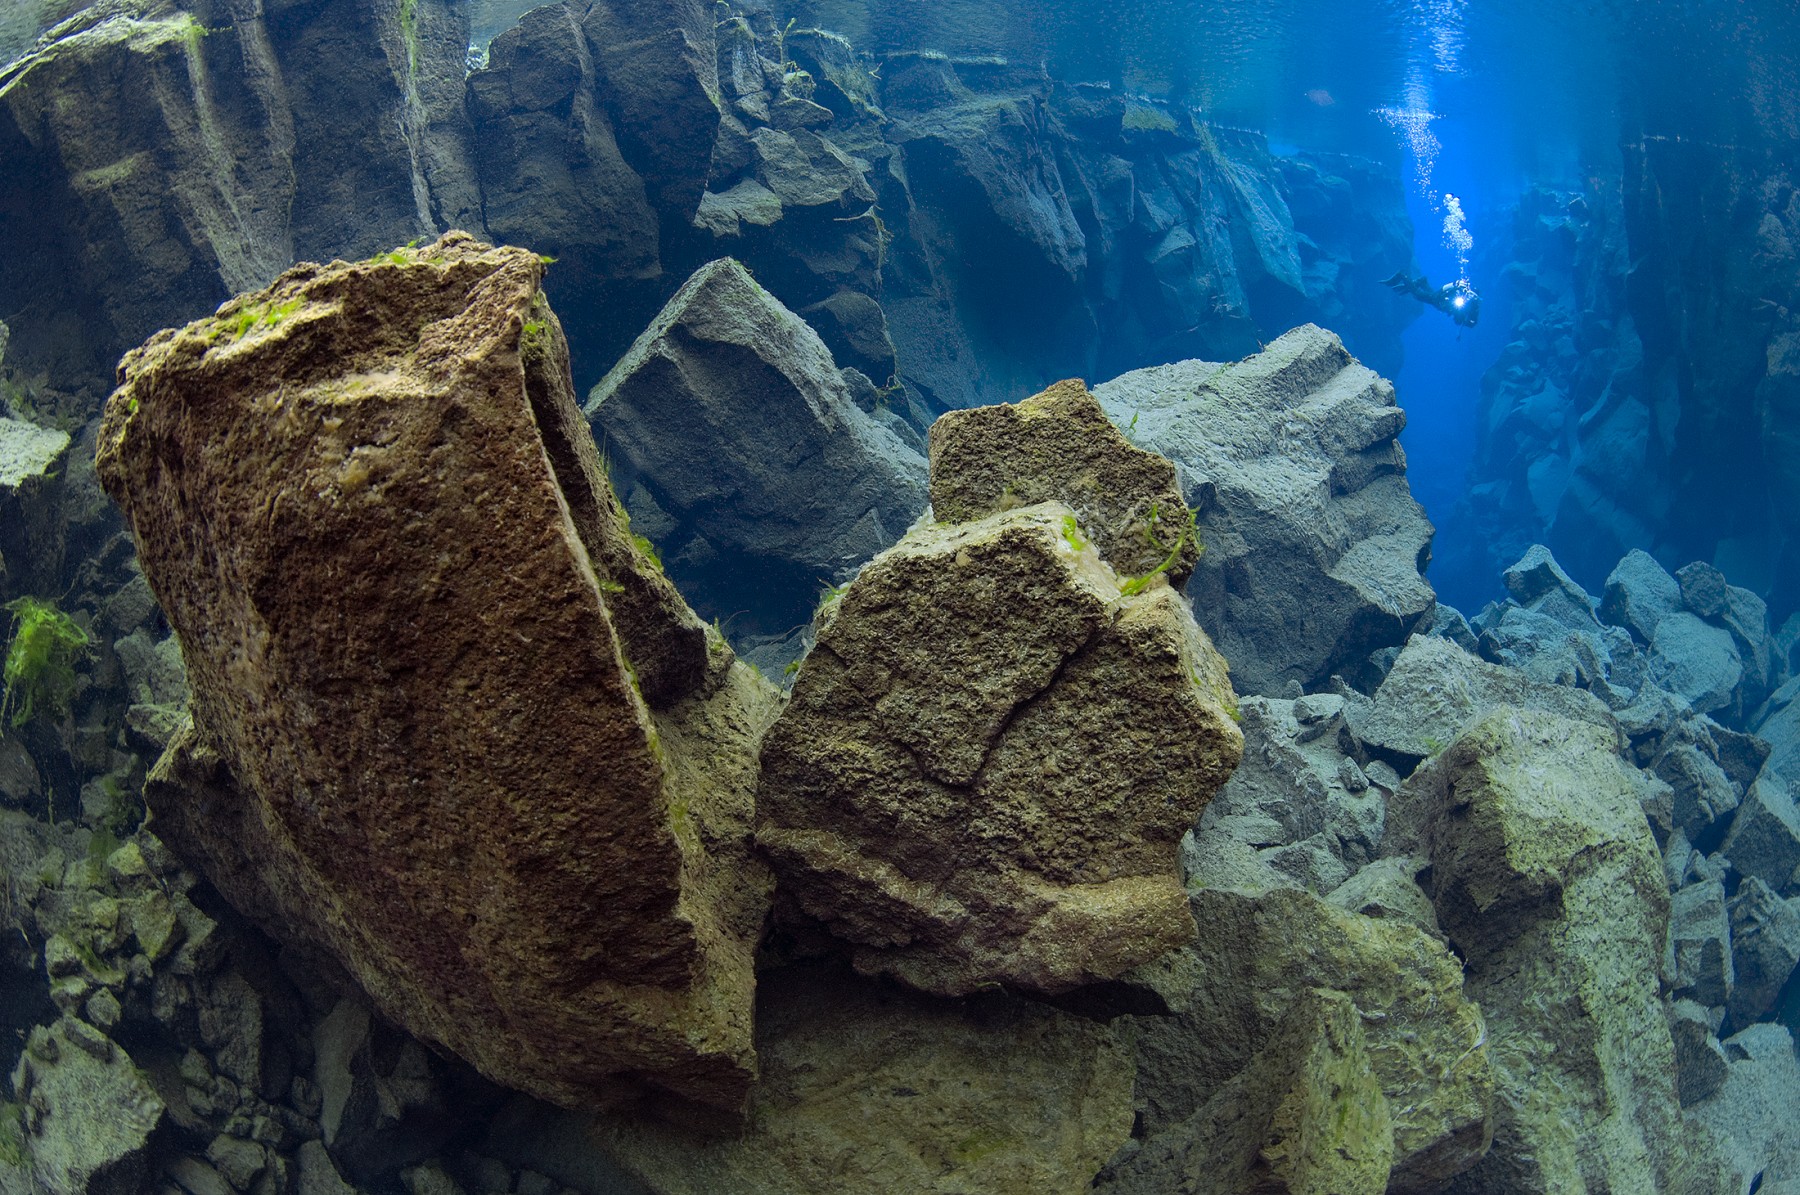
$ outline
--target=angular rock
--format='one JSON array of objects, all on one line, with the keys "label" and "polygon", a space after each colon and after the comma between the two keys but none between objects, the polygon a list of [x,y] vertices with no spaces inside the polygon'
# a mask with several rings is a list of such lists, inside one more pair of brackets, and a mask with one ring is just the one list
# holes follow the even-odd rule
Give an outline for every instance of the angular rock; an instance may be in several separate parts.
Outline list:
[{"label": "angular rock", "polygon": [[1675,576],[1678,583],[1682,603],[1688,610],[1705,619],[1718,619],[1726,613],[1729,584],[1723,573],[1712,565],[1702,561],[1694,561],[1677,570]]},{"label": "angular rock", "polygon": [[1044,503],[966,523],[919,528],[867,566],[839,599],[828,603],[788,706],[765,741],[756,837],[776,868],[784,899],[850,946],[858,970],[890,974],[926,991],[960,995],[996,983],[1037,992],[1056,992],[1117,976],[1180,945],[1193,931],[1176,864],[1176,844],[1239,759],[1243,736],[1224,708],[1233,700],[1223,664],[1178,593],[1160,582],[1128,597],[1065,505]]},{"label": "angular rock", "polygon": [[1176,957],[1190,960],[1194,986],[1177,1016],[1137,1018],[1138,1099],[1143,1108],[1143,1135],[1148,1142],[1188,1120],[1266,1047],[1301,996],[1313,988],[1344,994],[1358,1011],[1371,1068],[1391,1111],[1394,1154],[1389,1189],[1398,1192],[1433,1192],[1474,1163],[1488,1149],[1494,1090],[1481,1011],[1463,996],[1461,968],[1440,942],[1411,926],[1347,913],[1304,891],[1285,887],[1256,894],[1201,889],[1193,894],[1198,943]]},{"label": "angular rock", "polygon": [[668,1195],[793,1195],[798,1192],[885,1195],[898,1192],[961,1191],[1014,1195],[1076,1195],[1089,1189],[1093,1174],[1130,1136],[1132,1057],[1114,1028],[1035,1004],[991,994],[966,1006],[931,1000],[820,971],[766,973],[758,994],[758,1051],[764,1070],[751,1098],[750,1128],[738,1137],[701,1137],[684,1128],[619,1116],[597,1118],[578,1112],[552,1114],[520,1100],[495,1120],[485,1150],[584,1190],[651,1190]]},{"label": "angular rock", "polygon": [[1786,782],[1770,773],[1753,783],[1738,809],[1718,850],[1732,861],[1733,869],[1742,875],[1760,877],[1772,890],[1784,895],[1800,895],[1800,814]]},{"label": "angular rock", "polygon": [[[532,9],[489,43],[487,68],[468,76],[467,105],[481,183],[485,226],[496,238],[537,245],[567,261],[565,270],[591,271],[610,278],[643,278],[659,271],[658,222],[642,178],[626,163],[616,130],[599,94],[598,68],[576,6],[556,2]],[[687,95],[671,95],[671,108],[683,108]]]},{"label": "angular rock", "polygon": [[1359,870],[1347,881],[1326,895],[1329,903],[1348,912],[1411,924],[1434,937],[1442,938],[1430,897],[1418,886],[1417,875],[1425,869],[1423,861],[1402,856],[1378,860]]},{"label": "angular rock", "polygon": [[40,477],[49,472],[71,441],[67,431],[43,427],[18,419],[0,416],[0,490],[16,488],[28,479]]},{"label": "angular rock", "polygon": [[1690,840],[1716,841],[1717,827],[1740,805],[1742,794],[1699,742],[1681,741],[1684,736],[1672,734],[1664,737],[1664,747],[1649,761],[1648,770],[1668,785],[1672,793],[1671,816],[1673,825],[1683,831]]},{"label": "angular rock", "polygon": [[1670,1008],[1670,1026],[1674,1045],[1678,1096],[1684,1108],[1711,1097],[1727,1078],[1731,1063],[1723,1047],[1714,1035],[1708,1009],[1690,1000],[1676,1000]]},{"label": "angular rock", "polygon": [[1742,1029],[1774,1009],[1784,986],[1800,961],[1800,900],[1784,901],[1760,879],[1750,876],[1741,883],[1729,906],[1735,983],[1728,1004],[1728,1029]]},{"label": "angular rock", "polygon": [[1408,641],[1370,702],[1352,702],[1345,711],[1350,733],[1370,750],[1419,760],[1443,750],[1472,722],[1500,706],[1532,707],[1607,729],[1617,726],[1604,704],[1591,694],[1564,686],[1534,681],[1513,670],[1479,660],[1447,640],[1417,635]]},{"label": "angular rock", "polygon": [[1592,599],[1582,587],[1572,580],[1556,561],[1548,548],[1534,543],[1521,559],[1504,571],[1502,581],[1514,601],[1533,612],[1545,615],[1572,627],[1588,628],[1596,622]]},{"label": "angular rock", "polygon": [[[917,453],[855,405],[828,350],[808,325],[773,298],[733,259],[721,259],[700,267],[590,395],[585,410],[594,428],[678,526],[662,543],[678,572],[693,540],[759,571],[772,569],[807,602],[823,578],[831,582],[896,541],[926,504],[926,469]],[[722,567],[704,575],[681,574],[700,601],[717,601],[727,614],[768,600],[753,595],[733,606],[734,584],[750,589],[767,583],[762,576],[734,579],[732,568]]]},{"label": "angular rock", "polygon": [[147,577],[183,646],[195,723],[161,761],[146,792],[161,834],[265,931],[335,958],[393,1020],[506,1084],[569,1104],[653,1089],[727,1109],[740,1108],[754,1070],[750,1043],[751,953],[766,909],[767,873],[743,850],[767,688],[741,670],[629,536],[570,392],[565,341],[540,291],[540,259],[450,234],[435,244],[355,265],[301,266],[207,321],[161,334],[127,358],[104,424],[99,473],[131,522]]},{"label": "angular rock", "polygon": [[121,1048],[83,1023],[65,1018],[52,1025],[23,1055],[15,1081],[15,1097],[33,1109],[24,1140],[34,1190],[68,1192],[74,1195],[108,1195],[145,1190],[152,1135],[164,1118],[165,1105],[144,1074]]},{"label": "angular rock", "polygon": [[1704,880],[1683,887],[1672,895],[1663,977],[1670,992],[1710,1008],[1724,1007],[1729,999],[1734,981],[1731,933],[1723,885],[1717,880]]},{"label": "angular rock", "polygon": [[1337,742],[1343,727],[1343,700],[1335,695],[1317,695],[1293,701],[1249,697],[1239,705],[1246,746],[1242,762],[1202,815],[1199,830],[1221,832],[1259,849],[1274,867],[1321,894],[1332,889],[1374,858],[1382,838],[1385,813],[1383,794],[1371,786],[1359,767],[1339,752]]},{"label": "angular rock", "polygon": [[1793,1134],[1793,1092],[1800,1089],[1800,1058],[1789,1030],[1782,1025],[1757,1023],[1726,1039],[1723,1045],[1731,1064],[1723,1082],[1712,1096],[1693,1106],[1690,1123],[1708,1128],[1721,1141],[1724,1153],[1737,1170],[1738,1180],[1732,1191],[1748,1190],[1757,1176],[1763,1176],[1762,1190],[1778,1192],[1791,1189],[1800,1177],[1800,1143]]},{"label": "angular rock", "polygon": [[1123,576],[1143,576],[1161,570],[1177,588],[1186,582],[1201,554],[1171,461],[1133,445],[1108,420],[1099,403],[1080,380],[1062,381],[1021,403],[947,412],[930,427],[931,502],[935,518],[945,522],[964,522],[1025,505],[1056,499],[1072,509],[1084,533],[1092,537],[1100,554]]},{"label": "angular rock", "polygon": [[1719,712],[1721,718],[1730,719],[1742,716],[1740,687],[1745,679],[1744,661],[1730,631],[1709,624],[1687,611],[1675,611],[1660,619],[1650,646],[1651,674],[1658,684],[1685,699],[1699,713]]},{"label": "angular rock", "polygon": [[1161,1195],[1173,1191],[1223,1195],[1252,1191],[1281,1195],[1331,1192],[1346,1195],[1379,1195],[1388,1190],[1394,1152],[1393,1123],[1353,1001],[1342,993],[1314,989],[1300,992],[1290,1013],[1244,1070],[1230,1079],[1190,1118],[1155,1136],[1095,1182],[1095,1190],[1121,1195]]},{"label": "angular rock", "polygon": [[1686,1137],[1675,1091],[1673,1045],[1655,977],[1663,950],[1668,906],[1658,851],[1640,812],[1633,770],[1616,755],[1616,736],[1602,729],[1534,711],[1502,709],[1485,716],[1411,778],[1397,800],[1423,805],[1421,852],[1431,860],[1430,888],[1442,927],[1467,963],[1467,992],[1485,1012],[1498,1093],[1494,1147],[1462,1180],[1458,1190],[1498,1194],[1573,1190],[1706,1191],[1717,1160]]},{"label": "angular rock", "polygon": [[1182,469],[1186,500],[1197,510],[1203,554],[1189,587],[1243,691],[1275,696],[1293,679],[1307,689],[1322,688],[1334,672],[1348,673],[1381,647],[1401,644],[1435,600],[1419,569],[1429,557],[1432,528],[1408,489],[1398,435],[1405,422],[1390,384],[1356,362],[1333,334],[1308,324],[1282,336],[1261,353],[1230,366],[1192,361],[1134,371],[1095,389],[1113,423],[1129,429],[1133,442],[1169,457]]},{"label": "angular rock", "polygon": [[1664,616],[1679,609],[1682,602],[1680,585],[1653,557],[1639,549],[1633,549],[1616,566],[1606,580],[1599,611],[1602,620],[1630,631],[1641,644],[1648,646],[1654,638],[1657,625]]}]

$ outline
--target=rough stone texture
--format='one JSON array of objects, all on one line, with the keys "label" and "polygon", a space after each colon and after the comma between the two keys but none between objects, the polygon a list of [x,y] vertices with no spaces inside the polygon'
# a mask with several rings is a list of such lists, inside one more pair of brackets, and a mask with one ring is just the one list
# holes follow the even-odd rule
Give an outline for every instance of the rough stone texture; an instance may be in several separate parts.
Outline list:
[{"label": "rough stone texture", "polygon": [[1197,944],[1175,957],[1188,960],[1192,986],[1178,1015],[1136,1019],[1142,1133],[1147,1143],[1191,1119],[1224,1084],[1250,1066],[1305,991],[1316,988],[1345,994],[1359,1012],[1369,1063],[1390,1108],[1394,1147],[1390,1190],[1397,1192],[1432,1192],[1476,1161],[1488,1147],[1494,1083],[1480,1009],[1463,997],[1461,967],[1441,943],[1412,926],[1347,913],[1302,890],[1281,888],[1261,892],[1202,889],[1193,893],[1194,916],[1200,928]]},{"label": "rough stone texture", "polygon": [[1317,695],[1294,701],[1248,697],[1239,705],[1246,750],[1239,766],[1202,815],[1198,830],[1220,832],[1254,847],[1277,870],[1319,894],[1333,890],[1375,857],[1382,839],[1385,808],[1383,791],[1371,785],[1359,766],[1339,751],[1345,701],[1335,695]]},{"label": "rough stone texture", "polygon": [[1442,750],[1472,722],[1497,706],[1510,705],[1540,709],[1600,727],[1612,728],[1617,725],[1603,704],[1589,693],[1563,686],[1534,681],[1513,670],[1477,659],[1447,640],[1429,636],[1415,636],[1407,642],[1370,702],[1350,701],[1345,715],[1351,733],[1370,750],[1402,757],[1425,758]]},{"label": "rough stone texture", "polygon": [[1459,1190],[1515,1194],[1584,1190],[1711,1191],[1717,1159],[1685,1134],[1675,1090],[1673,1045],[1655,978],[1665,939],[1668,903],[1657,849],[1642,815],[1631,769],[1618,758],[1613,734],[1536,711],[1501,709],[1480,720],[1408,782],[1401,798],[1424,805],[1422,847],[1432,864],[1429,886],[1443,928],[1467,963],[1466,991],[1485,1012],[1498,1096],[1493,1150],[1459,1181]]},{"label": "rough stone texture", "polygon": [[921,527],[867,566],[839,599],[828,603],[789,704],[764,744],[756,840],[775,865],[784,899],[852,947],[855,965],[942,994],[966,993],[993,983],[1050,993],[1113,977],[1187,941],[1193,930],[1176,865],[1176,844],[1239,759],[1243,736],[1223,708],[1233,700],[1223,664],[1178,593],[1160,581],[1129,598],[1061,504],[1043,503],[964,524]]},{"label": "rough stone texture", "polygon": [[46,250],[0,259],[0,306],[12,319],[14,364],[49,370],[71,388],[91,381],[99,397],[120,353],[170,322],[198,317],[236,291],[263,286],[296,257],[360,256],[442,227],[469,226],[481,216],[460,93],[467,24],[460,6],[429,0],[318,4],[191,14],[155,0],[129,0],[89,8],[44,46],[0,71],[0,155],[10,166],[0,184],[0,208],[21,240]]},{"label": "rough stone texture", "polygon": [[646,1120],[567,1113],[547,1117],[541,1108],[517,1103],[494,1122],[487,1149],[581,1190],[652,1190],[663,1195],[872,1195],[932,1191],[993,1195],[1077,1195],[1088,1190],[1095,1171],[1127,1140],[1132,1124],[1130,1052],[1109,1027],[1035,1004],[992,995],[962,1005],[934,1001],[818,971],[779,971],[764,975],[758,996],[757,1046],[763,1073],[752,1094],[747,1133],[726,1139]]},{"label": "rough stone texture", "polygon": [[33,1189],[82,1195],[120,1195],[145,1189],[147,1148],[165,1113],[164,1102],[126,1052],[90,1026],[70,1017],[35,1032],[22,1060],[14,1095],[33,1107],[35,1120],[29,1139],[29,1160]]},{"label": "rough stone texture", "polygon": [[1638,642],[1648,646],[1654,638],[1657,625],[1664,616],[1681,607],[1681,589],[1675,579],[1651,556],[1640,549],[1634,549],[1623,557],[1607,578],[1599,611],[1601,618],[1609,624],[1629,629]]},{"label": "rough stone texture", "polygon": [[1683,1107],[1688,1107],[1715,1094],[1728,1075],[1731,1063],[1724,1049],[1714,1034],[1708,1008],[1689,1000],[1675,1000],[1669,1008],[1670,1027],[1674,1045],[1678,1098]]},{"label": "rough stone texture", "polygon": [[1692,883],[1676,891],[1671,899],[1668,939],[1662,974],[1669,991],[1679,997],[1687,997],[1707,1007],[1723,1007],[1729,999],[1734,981],[1731,934],[1723,885],[1715,879]]},{"label": "rough stone texture", "polygon": [[1721,1140],[1724,1152],[1739,1173],[1734,1191],[1747,1190],[1755,1176],[1762,1175],[1761,1191],[1784,1195],[1800,1189],[1800,1142],[1793,1133],[1793,1092],[1800,1088],[1800,1060],[1788,1028],[1773,1024],[1757,1024],[1726,1039],[1723,1046],[1732,1064],[1717,1093],[1693,1107],[1693,1121],[1710,1128]]},{"label": "rough stone texture", "polygon": [[1291,680],[1309,689],[1322,687],[1333,673],[1355,671],[1377,649],[1401,644],[1435,600],[1419,569],[1428,561],[1432,529],[1408,489],[1398,436],[1405,422],[1390,384],[1356,362],[1331,333],[1307,324],[1280,337],[1260,353],[1231,366],[1191,361],[1127,373],[1094,391],[1109,416],[1137,444],[1168,456],[1182,469],[1186,500],[1199,512],[1198,527],[1205,550],[1189,586],[1244,692],[1278,696]]},{"label": "rough stone texture", "polygon": [[[590,395],[585,409],[599,435],[675,524],[662,538],[663,549],[686,584],[681,557],[720,554],[786,570],[802,578],[809,594],[821,577],[832,581],[896,541],[926,504],[926,470],[917,453],[855,405],[826,347],[808,325],[780,304],[734,260],[722,259],[700,267]],[[696,600],[717,602],[733,613],[732,568],[721,578],[699,577]]]},{"label": "rough stone texture", "polygon": [[345,966],[387,1016],[505,1083],[564,1103],[627,1095],[645,1085],[727,1109],[740,1107],[754,1070],[750,1043],[751,951],[765,911],[766,873],[744,852],[764,687],[741,672],[629,538],[573,401],[562,334],[539,289],[543,265],[523,249],[492,250],[459,235],[360,265],[298,266],[268,292],[233,301],[216,318],[160,335],[127,358],[103,428],[100,473],[132,524],[148,579],[184,647],[195,722],[160,764],[147,795],[161,832],[269,933],[324,951]]},{"label": "rough stone texture", "polygon": [[1055,499],[1070,507],[1104,559],[1123,575],[1140,576],[1162,569],[1177,588],[1187,581],[1201,552],[1191,531],[1173,463],[1133,445],[1108,421],[1105,413],[1082,381],[1069,379],[1019,403],[946,413],[930,427],[930,497],[935,518],[944,522],[965,522],[1011,508]]},{"label": "rough stone texture", "polygon": [[66,431],[43,427],[18,419],[0,417],[0,490],[15,488],[28,479],[41,476],[47,472],[70,444],[70,436]]},{"label": "rough stone texture", "polygon": [[1744,1028],[1774,1009],[1782,989],[1800,960],[1800,900],[1785,901],[1759,879],[1751,875],[1743,880],[1730,903],[1731,938],[1734,984],[1728,1004],[1728,1029]]},{"label": "rough stone texture", "polygon": [[1784,895],[1800,895],[1800,816],[1788,786],[1778,775],[1764,775],[1751,785],[1735,814],[1720,849],[1738,873],[1759,878],[1775,891]]},{"label": "rough stone texture", "polygon": [[1652,673],[1658,684],[1685,699],[1698,713],[1718,713],[1722,719],[1734,719],[1744,714],[1738,689],[1744,680],[1744,661],[1730,632],[1721,627],[1714,626],[1685,611],[1674,611],[1660,620],[1651,642],[1650,657]]},{"label": "rough stone texture", "polygon": [[1392,1119],[1352,999],[1340,992],[1309,990],[1298,993],[1292,1009],[1245,1069],[1230,1079],[1191,1117],[1155,1136],[1099,1176],[1094,1189],[1116,1195],[1162,1195],[1173,1190],[1203,1195],[1235,1195],[1249,1191],[1280,1195],[1379,1195],[1388,1190],[1394,1151]]}]

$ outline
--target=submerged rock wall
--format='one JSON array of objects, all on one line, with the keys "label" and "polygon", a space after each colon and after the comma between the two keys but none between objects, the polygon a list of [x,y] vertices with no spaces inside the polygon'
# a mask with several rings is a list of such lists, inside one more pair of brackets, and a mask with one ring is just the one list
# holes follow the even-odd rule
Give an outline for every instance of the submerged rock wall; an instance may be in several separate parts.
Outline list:
[{"label": "submerged rock wall", "polygon": [[1234,357],[1307,317],[1333,324],[1384,372],[1397,367],[1397,299],[1379,286],[1379,266],[1407,254],[1399,180],[1364,162],[1275,158],[1258,136],[1205,125],[1184,108],[1055,83],[1033,67],[906,53],[878,62],[834,34],[785,24],[758,3],[721,11],[697,4],[567,3],[539,7],[496,37],[466,80],[467,10],[439,0],[332,1],[246,13],[224,3],[119,0],[86,9],[0,75],[0,204],[30,250],[0,259],[0,306],[14,322],[16,364],[98,403],[117,355],[161,325],[199,316],[236,291],[262,286],[295,260],[354,259],[453,227],[558,257],[548,284],[575,346],[577,381],[590,385],[695,267],[730,253],[879,386],[906,383],[919,429],[938,410],[1014,398],[1067,375],[1098,376],[1179,356]]}]

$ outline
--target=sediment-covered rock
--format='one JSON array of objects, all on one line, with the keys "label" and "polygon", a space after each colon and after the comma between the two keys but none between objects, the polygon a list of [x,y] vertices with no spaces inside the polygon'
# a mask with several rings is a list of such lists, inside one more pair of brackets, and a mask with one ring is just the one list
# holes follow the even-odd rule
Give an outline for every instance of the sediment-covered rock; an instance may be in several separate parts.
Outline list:
[{"label": "sediment-covered rock", "polygon": [[1081,381],[1069,379],[1017,404],[990,406],[946,413],[930,427],[930,493],[934,517],[943,522],[962,522],[1041,501],[1057,500],[1070,507],[1102,556],[1121,574],[1134,577],[1163,571],[1177,588],[1189,578],[1200,553],[1171,461],[1132,445],[1107,419],[1098,402]]},{"label": "sediment-covered rock", "polygon": [[755,1068],[750,1043],[751,951],[763,918],[767,875],[743,850],[767,688],[739,669],[630,538],[572,397],[562,334],[539,289],[543,267],[536,255],[451,237],[357,265],[301,266],[207,320],[159,335],[127,358],[104,424],[99,472],[132,523],[147,578],[184,647],[195,724],[164,757],[146,793],[161,832],[246,914],[276,936],[334,956],[391,1018],[506,1084],[567,1104],[652,1088],[726,1109],[740,1108]]},{"label": "sediment-covered rock", "polygon": [[[1433,1191],[1477,1160],[1489,1145],[1494,1082],[1480,1009],[1463,996],[1461,968],[1442,943],[1411,925],[1347,913],[1298,888],[1263,891],[1202,889],[1192,893],[1199,933],[1196,945],[1176,955],[1178,973],[1189,977],[1176,1016],[1136,1018],[1143,1152],[1164,1151],[1204,1170],[1205,1155],[1188,1153],[1188,1125],[1233,1078],[1258,1065],[1255,1057],[1274,1048],[1292,1008],[1313,988],[1344,995],[1358,1014],[1367,1062],[1388,1112],[1362,1107],[1364,1134],[1344,1144],[1367,1159],[1380,1152],[1378,1121],[1390,1122],[1392,1162],[1387,1189],[1399,1192]],[[1166,1185],[1122,1185],[1122,1190],[1149,1192],[1179,1189]],[[1294,1066],[1292,1039],[1279,1066]]]},{"label": "sediment-covered rock", "polygon": [[1690,1135],[1676,1098],[1672,1041],[1656,980],[1667,924],[1667,895],[1657,850],[1641,810],[1633,771],[1616,754],[1616,738],[1606,730],[1536,711],[1499,709],[1482,718],[1407,783],[1396,802],[1417,806],[1418,849],[1431,863],[1429,884],[1441,925],[1467,963],[1466,993],[1484,1009],[1498,1096],[1493,1149],[1458,1182],[1469,1192],[1551,1192],[1605,1185],[1614,1190],[1715,1191],[1719,1164],[1707,1143]]},{"label": "sediment-covered rock", "polygon": [[759,994],[757,1046],[763,1074],[752,1094],[747,1131],[736,1137],[703,1136],[681,1127],[618,1116],[555,1115],[521,1101],[495,1119],[488,1149],[583,1190],[649,1190],[664,1195],[889,1195],[894,1192],[963,1191],[997,1195],[1077,1195],[1088,1190],[1094,1173],[1128,1138],[1133,1118],[1131,1054],[1118,1029],[1011,997],[990,994],[964,1006],[882,988],[826,970],[803,968],[766,974]]},{"label": "sediment-covered rock", "polygon": [[1159,580],[1127,596],[1067,506],[1049,502],[964,523],[919,528],[874,561],[827,607],[787,708],[765,742],[756,839],[775,865],[786,901],[849,945],[859,970],[891,974],[927,991],[960,995],[993,983],[1050,993],[1114,977],[1187,941],[1192,925],[1176,864],[1176,843],[1238,760],[1243,737],[1222,706],[1232,700],[1224,666],[1178,593]]},{"label": "sediment-covered rock", "polygon": [[1095,1189],[1115,1195],[1161,1195],[1172,1190],[1207,1195],[1332,1193],[1378,1195],[1388,1190],[1394,1147],[1391,1115],[1352,999],[1340,992],[1312,989],[1297,993],[1291,1010],[1244,1070],[1227,1081],[1180,1127],[1155,1137],[1099,1177]]},{"label": "sediment-covered rock", "polygon": [[856,405],[827,349],[810,327],[767,293],[736,261],[722,258],[699,269],[588,398],[586,411],[596,430],[673,525],[659,537],[677,575],[694,582],[698,600],[710,600],[731,614],[744,569],[778,570],[804,594],[814,593],[819,579],[834,580],[898,539],[926,503],[926,469],[917,452]]},{"label": "sediment-covered rock", "polygon": [[[117,1195],[145,1189],[150,1139],[164,1118],[165,1103],[124,1050],[93,1026],[74,1016],[33,1031],[16,1077],[15,1096],[26,1104],[29,1169],[36,1189],[83,1195]],[[14,1128],[0,1123],[0,1134]]]},{"label": "sediment-covered rock", "polygon": [[1405,456],[1396,440],[1406,420],[1388,383],[1354,360],[1334,334],[1308,324],[1277,339],[1262,352],[1233,365],[1191,361],[1130,372],[1094,390],[1110,418],[1137,444],[1169,457],[1182,469],[1186,500],[1198,513],[1199,539],[1206,549],[1188,586],[1243,691],[1278,696],[1291,681],[1309,690],[1323,687],[1333,673],[1352,674],[1378,649],[1400,645],[1435,601],[1422,573],[1433,533],[1405,480]]}]

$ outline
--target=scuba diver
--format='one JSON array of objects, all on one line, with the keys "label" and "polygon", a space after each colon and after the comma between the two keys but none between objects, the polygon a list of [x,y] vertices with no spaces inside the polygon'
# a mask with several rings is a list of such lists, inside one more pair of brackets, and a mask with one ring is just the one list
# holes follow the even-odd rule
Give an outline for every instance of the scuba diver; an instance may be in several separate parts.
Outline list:
[{"label": "scuba diver", "polygon": [[1458,280],[1434,290],[1423,275],[1412,277],[1403,268],[1383,283],[1398,292],[1408,294],[1450,316],[1459,327],[1472,328],[1478,321],[1481,302],[1480,296],[1466,281]]}]

